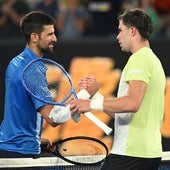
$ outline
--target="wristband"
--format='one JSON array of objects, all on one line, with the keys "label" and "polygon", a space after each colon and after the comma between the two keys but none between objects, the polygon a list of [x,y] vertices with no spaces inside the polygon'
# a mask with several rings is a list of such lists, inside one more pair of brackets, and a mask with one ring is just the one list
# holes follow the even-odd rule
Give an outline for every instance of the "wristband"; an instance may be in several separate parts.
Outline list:
[{"label": "wristband", "polygon": [[63,123],[67,121],[71,118],[71,114],[69,106],[63,107],[65,106],[59,106],[55,105],[49,114],[49,116],[48,116],[53,122],[58,123],[58,124]]},{"label": "wristband", "polygon": [[[78,99],[87,99],[91,96],[90,95],[85,89],[81,89],[83,90],[80,90],[77,94]],[[80,115],[78,113],[74,113],[76,114],[72,115],[72,119],[76,122],[79,122],[80,120]]]},{"label": "wristband", "polygon": [[104,99],[91,99],[90,104],[90,108],[93,110],[98,110],[103,111],[103,103]]},{"label": "wristband", "polygon": [[100,92],[96,92],[91,98],[92,99],[103,99],[104,97]]}]

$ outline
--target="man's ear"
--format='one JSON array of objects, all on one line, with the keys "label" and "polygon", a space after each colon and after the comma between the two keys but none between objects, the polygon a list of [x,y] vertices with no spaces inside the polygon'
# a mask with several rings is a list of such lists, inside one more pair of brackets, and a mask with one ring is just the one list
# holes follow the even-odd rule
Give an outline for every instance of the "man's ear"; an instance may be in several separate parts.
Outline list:
[{"label": "man's ear", "polygon": [[34,33],[31,33],[30,38],[32,43],[33,42],[35,44],[39,38],[38,34]]},{"label": "man's ear", "polygon": [[131,34],[133,37],[134,37],[137,31],[138,30],[134,27],[132,27],[130,28]]}]

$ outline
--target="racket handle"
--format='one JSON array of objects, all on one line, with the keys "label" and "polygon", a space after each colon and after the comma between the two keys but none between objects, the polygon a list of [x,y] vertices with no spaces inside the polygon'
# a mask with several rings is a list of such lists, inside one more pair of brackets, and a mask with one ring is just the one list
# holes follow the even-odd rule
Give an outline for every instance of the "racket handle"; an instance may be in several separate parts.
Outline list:
[{"label": "racket handle", "polygon": [[112,133],[113,129],[108,126],[95,116],[90,112],[85,112],[84,115],[95,124],[104,131],[106,135],[110,135]]},{"label": "racket handle", "polygon": [[76,114],[72,115],[72,119],[76,122],[79,122],[80,120],[80,115],[78,113],[74,113]]},{"label": "racket handle", "polygon": [[[106,135],[110,135],[112,133],[113,129],[108,126],[99,119],[94,115],[90,112],[85,112],[84,115],[95,124],[104,131]],[[80,90],[77,95],[78,98],[81,99],[88,99],[90,96],[88,92],[84,89],[82,90]],[[72,115],[72,119],[76,122],[80,121],[80,115],[75,113],[76,114]],[[104,96],[99,93],[96,94],[99,96],[95,96],[99,98],[104,98],[102,97]]]},{"label": "racket handle", "polygon": [[[77,98],[80,99],[88,99],[90,96],[88,92],[84,89],[82,90],[80,90],[77,94]],[[80,115],[78,113],[74,113],[76,114],[72,115],[72,119],[76,122],[79,122],[80,120]]]}]

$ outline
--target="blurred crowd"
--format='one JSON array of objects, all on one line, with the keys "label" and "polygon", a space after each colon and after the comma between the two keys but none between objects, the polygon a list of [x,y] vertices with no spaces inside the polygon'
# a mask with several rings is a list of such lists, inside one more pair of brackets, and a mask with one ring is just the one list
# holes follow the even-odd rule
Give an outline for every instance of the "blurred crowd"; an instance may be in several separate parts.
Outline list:
[{"label": "blurred crowd", "polygon": [[118,32],[118,22],[117,18],[118,14],[122,12],[127,9],[137,8],[135,7],[141,8],[147,11],[153,20],[154,26],[154,31],[153,38],[166,38],[170,39],[170,0],[107,0],[0,0],[0,39],[5,38],[21,38],[20,27],[19,29],[20,20],[25,14],[31,11],[36,10],[42,11],[53,16],[56,22],[56,34],[58,39],[65,40],[74,40],[83,38],[88,37],[94,37],[115,38]]}]

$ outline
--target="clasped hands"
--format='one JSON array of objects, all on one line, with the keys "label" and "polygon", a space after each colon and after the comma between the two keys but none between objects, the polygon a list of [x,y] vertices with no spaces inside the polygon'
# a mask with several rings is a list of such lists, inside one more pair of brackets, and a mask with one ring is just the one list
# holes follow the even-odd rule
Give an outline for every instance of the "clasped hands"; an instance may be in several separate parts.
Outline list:
[{"label": "clasped hands", "polygon": [[[86,76],[87,77],[81,79],[78,85],[80,90],[81,90],[85,89],[89,94],[91,98],[99,89],[99,85],[98,81],[97,81],[95,76],[91,75],[90,75]],[[71,114],[73,115],[78,113],[79,114],[90,111],[91,110],[90,107],[90,100],[88,99],[85,100],[81,99],[77,99],[73,100],[69,102]]]}]

